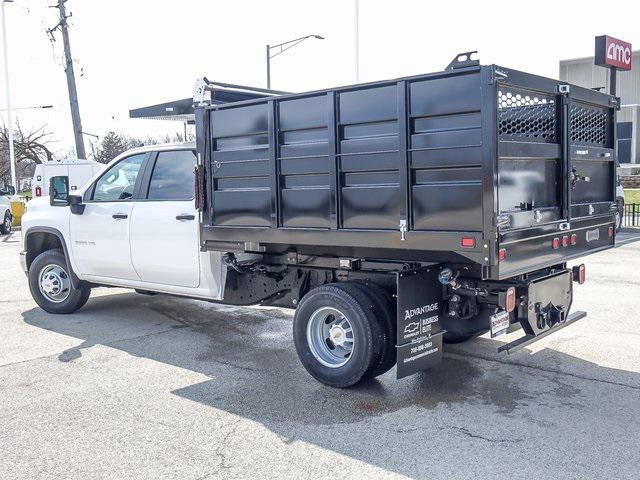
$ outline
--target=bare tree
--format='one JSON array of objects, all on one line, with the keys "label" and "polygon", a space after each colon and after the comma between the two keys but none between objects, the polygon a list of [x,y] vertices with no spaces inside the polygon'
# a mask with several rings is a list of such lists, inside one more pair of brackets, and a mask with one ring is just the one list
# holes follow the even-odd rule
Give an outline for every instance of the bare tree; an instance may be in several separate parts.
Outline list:
[{"label": "bare tree", "polygon": [[[16,174],[18,178],[29,177],[32,175],[36,164],[52,160],[52,155],[49,146],[52,141],[50,133],[45,130],[45,125],[39,128],[31,131],[24,131],[18,121],[14,130],[14,147],[16,166]],[[0,179],[9,184],[11,179],[10,171],[8,130],[4,124],[0,129]]]}]

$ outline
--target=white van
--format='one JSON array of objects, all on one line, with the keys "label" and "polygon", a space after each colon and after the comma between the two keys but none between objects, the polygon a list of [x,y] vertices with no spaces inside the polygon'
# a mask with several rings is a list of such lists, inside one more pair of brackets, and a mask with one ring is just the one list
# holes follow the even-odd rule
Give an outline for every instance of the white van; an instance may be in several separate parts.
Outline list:
[{"label": "white van", "polygon": [[87,181],[104,168],[104,165],[91,160],[79,159],[67,159],[65,160],[51,161],[36,165],[36,167],[32,181],[32,195],[34,198],[49,195],[49,183],[51,177],[58,176],[69,176],[69,188],[71,192],[75,191],[84,185]]}]

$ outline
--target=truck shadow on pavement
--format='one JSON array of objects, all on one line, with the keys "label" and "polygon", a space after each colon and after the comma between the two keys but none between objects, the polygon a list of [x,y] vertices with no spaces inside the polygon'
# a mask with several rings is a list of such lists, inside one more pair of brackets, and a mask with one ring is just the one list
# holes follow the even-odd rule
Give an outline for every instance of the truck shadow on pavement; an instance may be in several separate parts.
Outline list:
[{"label": "truck shadow on pavement", "polygon": [[[394,369],[382,376],[354,388],[343,390],[322,386],[307,374],[297,359],[291,336],[291,313],[278,309],[256,309],[225,306],[159,296],[145,297],[134,294],[115,294],[93,298],[80,312],[67,316],[50,315],[36,308],[23,313],[24,321],[33,326],[80,339],[80,344],[59,354],[59,362],[81,362],[93,345],[104,345],[140,357],[200,373],[211,379],[171,391],[175,395],[258,423],[278,435],[283,443],[304,441],[385,469],[412,476],[424,476],[425,452],[444,438],[477,443],[480,448],[512,444],[525,450],[539,444],[551,428],[575,429],[575,416],[599,415],[591,392],[583,392],[584,380],[596,379],[603,387],[631,388],[635,396],[640,388],[640,374],[600,366],[560,352],[544,349],[532,355],[525,351],[509,358],[480,358],[478,350],[495,351],[496,342],[482,338],[472,341],[474,354],[461,345],[451,348],[441,365],[427,372],[397,381]],[[560,409],[564,414],[549,416],[549,410]],[[456,452],[449,450],[448,454],[455,463]],[[393,463],[389,458],[393,446]]]}]

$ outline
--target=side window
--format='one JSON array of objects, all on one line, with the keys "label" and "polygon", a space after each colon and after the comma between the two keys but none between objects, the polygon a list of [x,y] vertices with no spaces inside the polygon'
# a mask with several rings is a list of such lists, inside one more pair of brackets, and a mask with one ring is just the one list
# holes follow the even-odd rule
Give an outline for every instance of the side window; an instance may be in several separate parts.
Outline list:
[{"label": "side window", "polygon": [[143,153],[128,157],[115,164],[100,177],[96,183],[92,200],[99,201],[112,201],[127,200],[133,196],[135,184],[142,164],[146,155]]},{"label": "side window", "polygon": [[196,162],[195,152],[190,150],[180,150],[176,151],[167,151],[159,153],[152,173],[147,198],[150,200],[190,200],[194,198],[194,169]]}]

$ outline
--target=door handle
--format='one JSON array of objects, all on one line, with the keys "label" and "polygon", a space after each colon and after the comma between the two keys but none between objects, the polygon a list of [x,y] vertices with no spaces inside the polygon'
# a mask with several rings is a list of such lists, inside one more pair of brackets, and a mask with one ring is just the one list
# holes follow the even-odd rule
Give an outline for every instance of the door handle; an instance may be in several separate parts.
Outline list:
[{"label": "door handle", "polygon": [[121,213],[115,213],[117,214],[113,214],[112,217],[114,219],[127,219],[129,215]]},{"label": "door handle", "polygon": [[191,214],[181,214],[176,216],[176,219],[181,221],[186,220],[193,220],[195,219],[195,215]]}]

